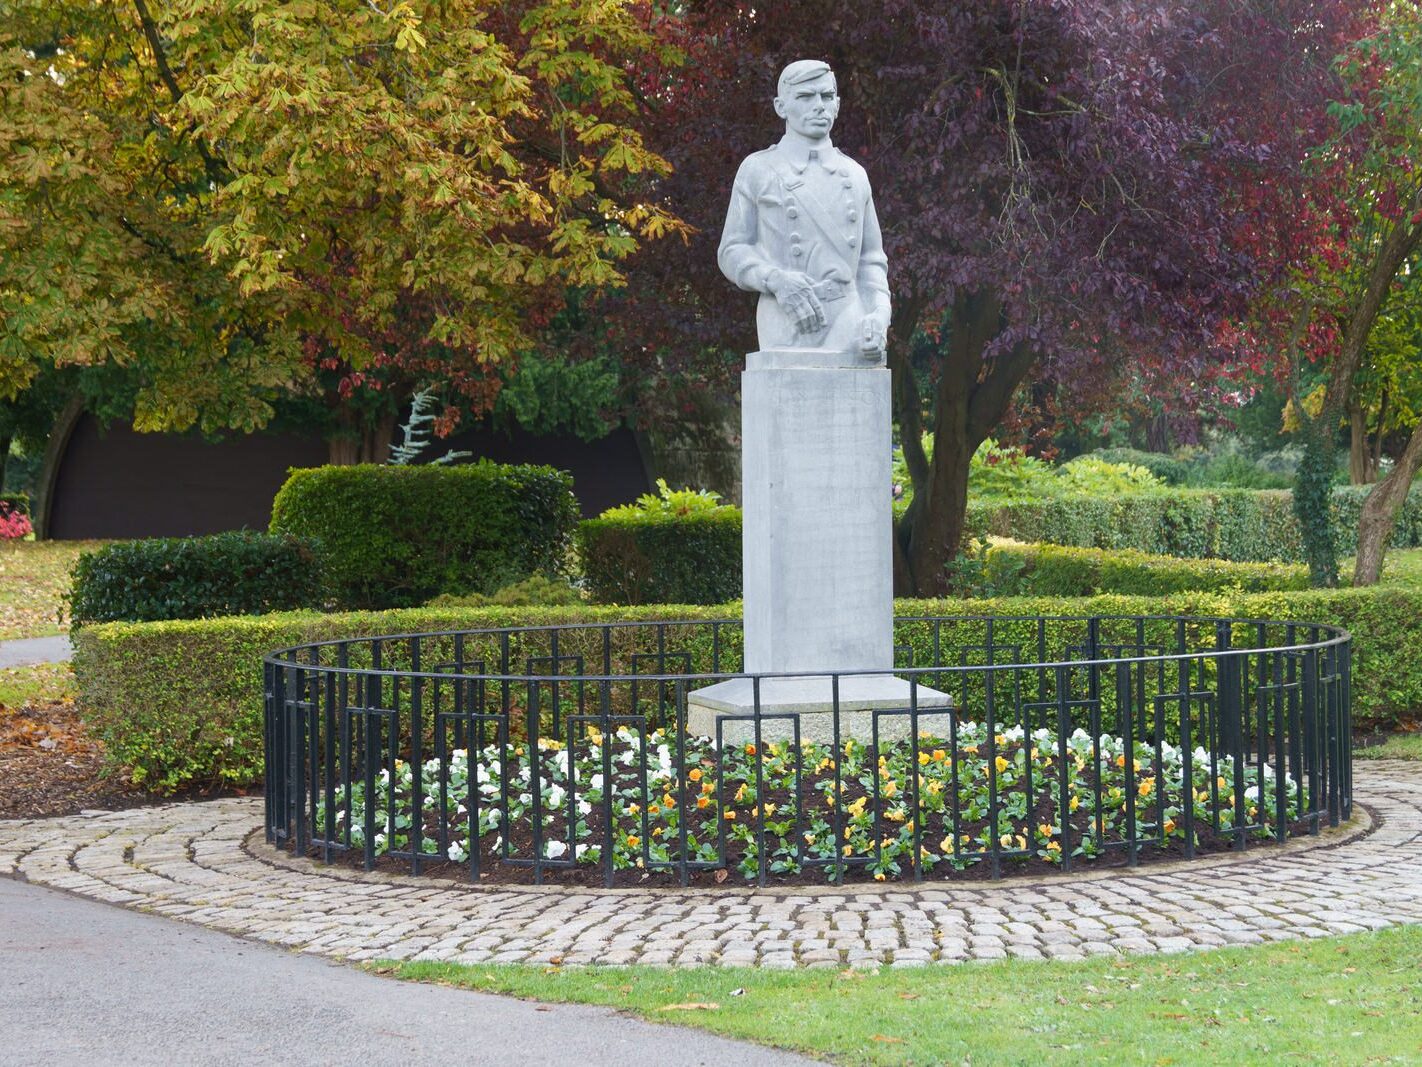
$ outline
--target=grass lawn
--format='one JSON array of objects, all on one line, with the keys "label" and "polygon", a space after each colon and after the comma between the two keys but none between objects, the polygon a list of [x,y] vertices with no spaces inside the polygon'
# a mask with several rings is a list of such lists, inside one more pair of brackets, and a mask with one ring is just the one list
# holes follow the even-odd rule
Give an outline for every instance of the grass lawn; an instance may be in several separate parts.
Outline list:
[{"label": "grass lawn", "polygon": [[19,708],[30,703],[39,704],[48,702],[74,700],[77,694],[74,676],[68,663],[50,663],[19,667],[0,669],[0,707]]},{"label": "grass lawn", "polygon": [[68,590],[70,569],[78,555],[103,543],[92,541],[17,541],[0,544],[0,640],[44,636],[60,633],[65,628],[60,616],[64,607],[63,596]]},{"label": "grass lawn", "polygon": [[1129,1064],[1422,1063],[1422,927],[1404,927],[1371,934],[1179,955],[1098,959],[1069,963],[1015,961],[882,971],[526,967],[424,963],[372,964],[380,973],[539,1000],[607,1005],[655,1021],[678,1023],[853,1064],[1047,1065],[1116,1062]]},{"label": "grass lawn", "polygon": [[1387,759],[1422,760],[1422,732],[1393,734],[1382,743],[1366,747],[1354,746],[1354,756],[1359,759]]}]

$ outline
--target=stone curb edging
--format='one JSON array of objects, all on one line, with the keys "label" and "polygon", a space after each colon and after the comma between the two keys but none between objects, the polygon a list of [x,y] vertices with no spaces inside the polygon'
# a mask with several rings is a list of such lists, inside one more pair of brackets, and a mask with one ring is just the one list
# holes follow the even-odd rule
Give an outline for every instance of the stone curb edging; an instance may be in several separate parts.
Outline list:
[{"label": "stone curb edging", "polygon": [[323,956],[351,960],[382,958],[519,963],[804,966],[909,966],[1007,957],[1068,959],[1120,953],[1165,952],[1361,931],[1422,920],[1422,765],[1380,760],[1357,767],[1354,789],[1372,824],[1284,846],[1252,849],[1247,853],[1044,879],[818,889],[600,890],[469,885],[319,866],[274,853],[259,837],[245,848],[262,816],[260,798],[229,799],[42,820],[0,822],[0,870],[29,881]]}]

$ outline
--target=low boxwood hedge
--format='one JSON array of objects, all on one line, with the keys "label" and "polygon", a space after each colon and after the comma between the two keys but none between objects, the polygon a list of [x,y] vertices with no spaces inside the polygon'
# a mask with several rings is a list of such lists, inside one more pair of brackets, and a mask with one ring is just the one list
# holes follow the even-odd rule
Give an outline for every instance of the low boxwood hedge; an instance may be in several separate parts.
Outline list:
[{"label": "low boxwood hedge", "polygon": [[[328,615],[306,612],[207,620],[108,624],[86,627],[76,634],[74,664],[83,716],[105,745],[109,759],[140,785],[162,794],[197,785],[254,783],[262,774],[263,655],[275,649],[317,640],[382,634],[573,622],[731,618],[739,615],[738,604],[702,606],[417,609]],[[1422,707],[1422,592],[1374,588],[1258,593],[1184,593],[1171,596],[1107,596],[1079,599],[1031,597],[978,600],[898,601],[899,615],[992,615],[1175,614],[1299,620],[1344,626],[1354,634],[1353,692],[1355,724],[1374,727],[1393,725]],[[904,626],[898,640],[915,646],[915,662],[932,662],[923,628]],[[723,669],[734,670],[739,664],[733,640],[723,650]]]},{"label": "low boxwood hedge", "polygon": [[981,583],[995,596],[1088,596],[1106,592],[1128,595],[1164,595],[1192,591],[1221,592],[1233,590],[1254,592],[1310,589],[1307,566],[1275,562],[1244,563],[1212,559],[1186,559],[1148,554],[1131,549],[1109,550],[1045,544],[998,543],[990,545],[981,555]]},{"label": "low boxwood hedge", "polygon": [[564,566],[578,512],[570,475],[547,466],[509,466],[484,461],[456,466],[336,465],[293,471],[274,500],[271,531],[318,539],[321,543],[330,595],[343,608],[380,608],[412,606],[441,593],[489,593],[534,573],[560,571]]},{"label": "low boxwood hedge", "polygon": [[69,603],[73,625],[121,620],[148,621],[230,615],[250,615],[320,605],[322,584],[319,552],[313,542],[300,538],[247,531],[235,531],[202,537],[151,539],[112,543],[80,555],[74,565]]},{"label": "low boxwood hedge", "polygon": [[718,604],[739,596],[742,585],[742,521],[739,507],[719,507],[683,515],[638,514],[626,517],[605,516],[580,522],[577,534],[578,551],[588,592],[594,601],[607,604],[639,604],[662,603]]}]

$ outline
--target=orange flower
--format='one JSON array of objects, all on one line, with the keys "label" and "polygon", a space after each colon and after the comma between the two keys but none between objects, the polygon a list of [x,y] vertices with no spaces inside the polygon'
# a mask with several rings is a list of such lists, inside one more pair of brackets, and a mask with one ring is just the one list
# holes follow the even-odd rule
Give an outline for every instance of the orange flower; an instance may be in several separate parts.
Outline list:
[{"label": "orange flower", "polygon": [[736,812],[732,810],[729,810],[724,813],[724,819],[727,821],[735,821],[736,817]]},{"label": "orange flower", "polygon": [[752,743],[747,743],[744,747],[745,754],[748,756],[754,756],[756,753],[756,746]]},{"label": "orange flower", "polygon": [[688,774],[689,781],[696,782],[701,780],[703,776],[703,773],[700,768],[693,768]]},{"label": "orange flower", "polygon": [[697,798],[696,805],[698,809],[703,809],[709,806],[710,802],[708,798],[704,795]]},{"label": "orange flower", "polygon": [[640,847],[641,842],[640,838],[634,835],[629,835],[626,841],[628,847],[635,849]]}]

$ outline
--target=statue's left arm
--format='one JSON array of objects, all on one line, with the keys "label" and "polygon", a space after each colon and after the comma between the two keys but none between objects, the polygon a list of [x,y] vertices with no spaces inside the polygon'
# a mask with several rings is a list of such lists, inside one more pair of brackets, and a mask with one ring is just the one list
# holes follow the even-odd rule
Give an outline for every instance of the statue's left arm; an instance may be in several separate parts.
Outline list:
[{"label": "statue's left arm", "polygon": [[871,192],[865,203],[861,250],[856,281],[861,300],[866,310],[863,332],[865,354],[881,354],[885,352],[891,311],[890,296],[887,275],[887,257],[884,250],[882,234]]}]

